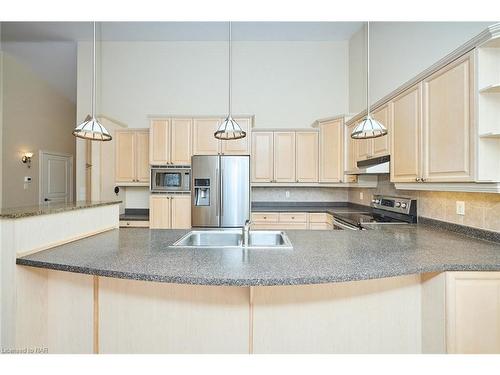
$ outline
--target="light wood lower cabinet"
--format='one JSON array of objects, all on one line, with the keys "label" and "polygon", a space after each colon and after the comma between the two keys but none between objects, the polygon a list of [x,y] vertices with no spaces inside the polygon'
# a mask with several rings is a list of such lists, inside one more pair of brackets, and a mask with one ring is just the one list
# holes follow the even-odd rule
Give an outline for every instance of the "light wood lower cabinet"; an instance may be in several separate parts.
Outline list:
[{"label": "light wood lower cabinet", "polygon": [[116,130],[114,140],[116,144],[115,151],[115,179],[117,183],[147,183],[149,180],[149,129],[127,129],[125,130]]},{"label": "light wood lower cabinet", "polygon": [[447,352],[452,353],[479,353],[483,354],[492,353],[500,354],[500,272],[447,272],[446,277],[446,320]]},{"label": "light wood lower cabinet", "polygon": [[318,182],[318,145],[319,137],[317,132],[295,132],[296,148],[295,153],[296,157],[295,164],[296,182]]},{"label": "light wood lower cabinet", "polygon": [[152,194],[150,197],[150,229],[185,229],[191,227],[191,201],[190,195],[174,195]]},{"label": "light wood lower cabinet", "polygon": [[292,230],[297,229],[304,230],[308,229],[315,230],[333,230],[333,219],[331,215],[326,213],[287,212],[260,212],[258,213],[252,213],[252,229],[260,230]]}]

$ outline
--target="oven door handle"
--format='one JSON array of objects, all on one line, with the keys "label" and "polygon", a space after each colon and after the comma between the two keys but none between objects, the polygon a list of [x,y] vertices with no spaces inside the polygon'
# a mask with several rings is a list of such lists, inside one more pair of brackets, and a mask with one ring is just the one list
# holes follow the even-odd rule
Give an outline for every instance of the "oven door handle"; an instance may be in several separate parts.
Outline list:
[{"label": "oven door handle", "polygon": [[355,230],[353,231],[361,230],[359,227],[346,224],[339,221],[334,218],[333,219],[333,225],[336,226],[340,227],[341,229],[350,230]]}]

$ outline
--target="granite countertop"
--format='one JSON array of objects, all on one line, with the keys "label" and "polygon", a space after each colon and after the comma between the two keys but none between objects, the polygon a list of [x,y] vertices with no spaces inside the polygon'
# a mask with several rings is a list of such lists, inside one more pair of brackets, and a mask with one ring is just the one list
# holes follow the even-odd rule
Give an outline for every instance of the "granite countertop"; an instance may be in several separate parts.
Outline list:
[{"label": "granite countertop", "polygon": [[333,213],[358,212],[371,212],[371,207],[345,202],[252,202],[252,212],[303,212],[326,213],[335,214]]},{"label": "granite countertop", "polygon": [[0,218],[11,219],[42,215],[51,214],[74,210],[117,204],[121,203],[121,201],[75,201],[77,202],[61,203],[52,203],[40,205],[10,208],[4,208],[0,210]]},{"label": "granite countertop", "polygon": [[255,286],[314,284],[371,279],[430,272],[455,271],[500,271],[500,243],[480,240],[425,224],[378,225],[378,230],[352,231],[306,231],[294,230],[286,231],[293,245],[293,249],[205,249],[169,248],[171,244],[185,234],[187,230],[152,230],[141,228],[116,229],[17,259],[17,264],[66,271],[112,277],[185,284]]}]

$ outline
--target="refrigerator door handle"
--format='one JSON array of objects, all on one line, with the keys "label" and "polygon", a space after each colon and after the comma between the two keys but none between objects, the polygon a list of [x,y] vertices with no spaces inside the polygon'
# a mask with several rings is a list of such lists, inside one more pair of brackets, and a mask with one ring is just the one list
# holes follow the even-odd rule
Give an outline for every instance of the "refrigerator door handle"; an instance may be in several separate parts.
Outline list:
[{"label": "refrigerator door handle", "polygon": [[220,206],[219,201],[221,196],[220,191],[221,187],[219,177],[219,168],[216,168],[216,175],[215,173],[216,179],[216,198],[217,196],[216,203],[216,216],[219,217],[220,215]]},{"label": "refrigerator door handle", "polygon": [[223,217],[224,213],[224,191],[223,177],[224,175],[224,169],[221,169],[220,178],[220,193],[219,197],[220,201],[220,216]]}]

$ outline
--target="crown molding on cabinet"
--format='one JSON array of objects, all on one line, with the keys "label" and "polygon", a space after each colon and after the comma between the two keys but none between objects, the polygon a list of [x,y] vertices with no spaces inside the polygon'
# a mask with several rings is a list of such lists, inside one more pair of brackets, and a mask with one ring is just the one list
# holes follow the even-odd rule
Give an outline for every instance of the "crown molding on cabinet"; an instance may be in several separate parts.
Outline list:
[{"label": "crown molding on cabinet", "polygon": [[[500,45],[500,23],[495,24],[490,26],[482,32],[441,59],[437,62],[384,97],[371,105],[371,111],[374,111],[402,93],[414,85],[430,76],[463,55],[478,47],[486,47],[489,43],[493,43],[492,47]],[[346,121],[346,125],[348,126],[362,119],[366,114],[366,109]]]}]

